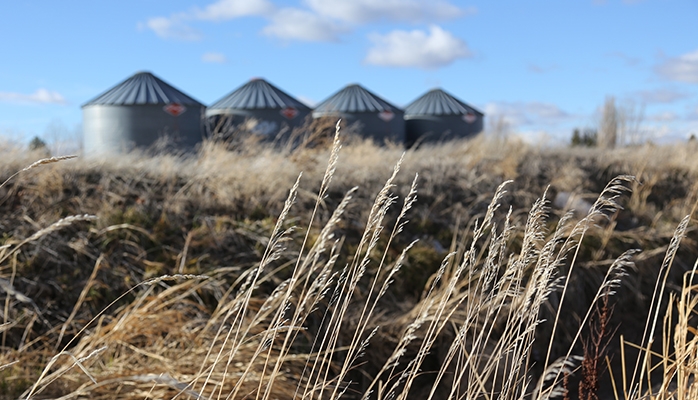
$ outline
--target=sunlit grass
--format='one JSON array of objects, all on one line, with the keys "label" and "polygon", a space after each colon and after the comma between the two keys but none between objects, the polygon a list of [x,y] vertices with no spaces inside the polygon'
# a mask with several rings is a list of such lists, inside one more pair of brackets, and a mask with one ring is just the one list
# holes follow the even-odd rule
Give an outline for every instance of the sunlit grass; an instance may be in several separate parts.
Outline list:
[{"label": "sunlit grass", "polygon": [[[5,202],[7,236],[1,249],[0,283],[5,294],[0,361],[1,388],[9,398],[254,398],[501,399],[612,396],[634,400],[644,396],[696,398],[696,324],[695,243],[691,218],[695,211],[697,163],[687,147],[622,149],[614,151],[534,149],[516,141],[479,139],[407,150],[355,140],[343,148],[340,134],[327,145],[280,149],[254,143],[233,151],[216,143],[205,143],[196,155],[127,155],[106,159],[32,163],[25,154],[9,157],[3,171],[34,165],[9,181]],[[550,199],[559,191],[589,196],[596,191],[587,216],[551,208]],[[72,210],[99,216],[75,216],[63,215]]]}]

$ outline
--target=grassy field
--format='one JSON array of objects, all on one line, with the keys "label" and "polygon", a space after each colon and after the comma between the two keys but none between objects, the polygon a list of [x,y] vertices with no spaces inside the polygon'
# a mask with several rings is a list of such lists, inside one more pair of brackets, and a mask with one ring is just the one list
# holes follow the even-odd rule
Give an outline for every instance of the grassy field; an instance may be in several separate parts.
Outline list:
[{"label": "grassy field", "polygon": [[113,158],[34,161],[46,155],[5,149],[0,165],[2,179],[13,177],[1,188],[0,292],[3,296],[0,361],[0,398],[309,399],[395,399],[644,398],[697,398],[698,348],[696,314],[698,310],[696,206],[698,202],[698,145],[692,143],[667,147],[648,145],[611,151],[584,148],[541,149],[510,139],[478,139],[408,150],[339,136],[322,146],[303,146],[293,151],[244,142],[231,151],[221,144],[207,143],[193,156],[131,154]]}]

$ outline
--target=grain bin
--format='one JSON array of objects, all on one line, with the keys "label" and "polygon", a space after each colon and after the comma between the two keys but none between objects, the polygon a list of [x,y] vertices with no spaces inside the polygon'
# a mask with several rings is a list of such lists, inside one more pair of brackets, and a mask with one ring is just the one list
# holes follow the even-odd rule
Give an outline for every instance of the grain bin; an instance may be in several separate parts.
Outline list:
[{"label": "grain bin", "polygon": [[483,130],[484,114],[476,109],[441,89],[434,89],[421,96],[405,108],[406,141],[409,146],[417,142],[433,142],[474,136]]},{"label": "grain bin", "polygon": [[404,143],[405,129],[403,117],[403,111],[357,84],[352,84],[344,88],[316,106],[313,112],[313,118],[321,118],[325,117],[340,118],[348,125],[358,124],[358,132],[364,137],[374,139],[378,144],[387,140],[397,143]]},{"label": "grain bin", "polygon": [[127,152],[135,148],[147,148],[165,139],[179,148],[192,148],[202,140],[202,119],[205,109],[204,105],[165,82],[149,72],[139,72],[83,105],[83,135],[84,155],[91,156],[108,153],[115,154]]},{"label": "grain bin", "polygon": [[295,128],[301,126],[311,111],[309,107],[275,86],[263,79],[255,78],[222,98],[208,107],[206,112],[207,130],[210,135],[225,137],[229,133],[241,126],[248,131],[270,138],[275,138],[280,133],[288,134]]}]

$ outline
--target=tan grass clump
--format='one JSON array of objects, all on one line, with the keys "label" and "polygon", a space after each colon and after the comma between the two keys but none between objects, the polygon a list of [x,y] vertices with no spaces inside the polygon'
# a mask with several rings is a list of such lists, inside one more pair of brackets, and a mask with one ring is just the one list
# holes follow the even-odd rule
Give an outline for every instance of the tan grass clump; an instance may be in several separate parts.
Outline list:
[{"label": "tan grass clump", "polygon": [[[591,350],[583,338],[598,304],[608,304],[638,267],[633,262],[652,260],[618,244],[632,236],[613,233],[627,204],[641,214],[652,202],[651,194],[626,203],[626,193],[636,182],[629,176],[610,177],[588,215],[578,219],[570,212],[558,216],[550,208],[546,188],[526,213],[519,205],[533,197],[517,181],[532,184],[543,178],[520,167],[525,160],[539,158],[546,150],[523,149],[515,143],[499,142],[497,155],[483,155],[484,144],[474,141],[407,151],[358,141],[342,149],[337,125],[329,149],[309,146],[290,157],[262,147],[247,152],[226,150],[209,142],[197,156],[126,157],[101,166],[101,220],[83,236],[70,242],[70,249],[91,261],[64,317],[56,318],[51,308],[13,287],[25,255],[8,245],[3,261],[13,267],[6,291],[5,322],[0,328],[14,347],[3,345],[0,372],[26,380],[12,388],[20,398],[98,398],[418,399],[495,398],[510,399],[566,397],[579,365],[600,377],[599,362],[589,368]],[[648,391],[694,398],[695,310],[693,274],[685,280],[680,296],[670,295],[671,267],[691,243],[688,217],[658,252],[664,253],[645,331],[637,347],[644,349],[634,364],[624,357],[626,378],[615,387],[619,398],[638,399]],[[411,254],[424,242],[440,235],[442,226],[451,227],[449,244],[421,285],[414,301],[395,298],[416,268]],[[58,228],[92,217],[67,217],[29,237],[28,242],[49,240]],[[664,321],[664,351],[660,363],[656,363],[654,342],[666,303],[676,307]],[[100,293],[129,281],[131,288],[105,299],[96,311]],[[602,154],[581,154],[585,162],[601,162]],[[598,387],[589,383],[585,394],[598,396]],[[660,389],[648,383],[659,374],[663,378]],[[107,281],[118,272],[124,281]],[[64,181],[76,179],[72,168]],[[435,225],[453,217],[452,225]],[[518,177],[513,183],[502,176]]]}]

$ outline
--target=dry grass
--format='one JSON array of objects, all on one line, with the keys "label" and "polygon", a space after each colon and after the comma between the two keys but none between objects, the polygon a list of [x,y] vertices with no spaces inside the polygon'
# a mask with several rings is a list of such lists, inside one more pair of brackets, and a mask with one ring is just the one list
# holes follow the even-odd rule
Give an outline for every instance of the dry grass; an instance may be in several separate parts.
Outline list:
[{"label": "dry grass", "polygon": [[[306,146],[277,148],[247,142],[241,149],[206,142],[196,155],[127,155],[111,159],[64,161],[25,169],[2,187],[5,237],[0,252],[0,281],[4,299],[0,361],[0,389],[6,398],[335,399],[481,399],[570,398],[572,383],[581,380],[583,398],[696,398],[696,333],[695,230],[691,223],[696,205],[698,164],[686,146],[672,149],[649,147],[607,151],[534,149],[512,140],[475,140],[406,151],[355,139],[343,147],[339,137],[322,142],[312,135]],[[550,198],[562,191],[597,199],[586,216],[550,208]],[[12,154],[0,168],[7,176],[31,163],[30,155]]]}]

